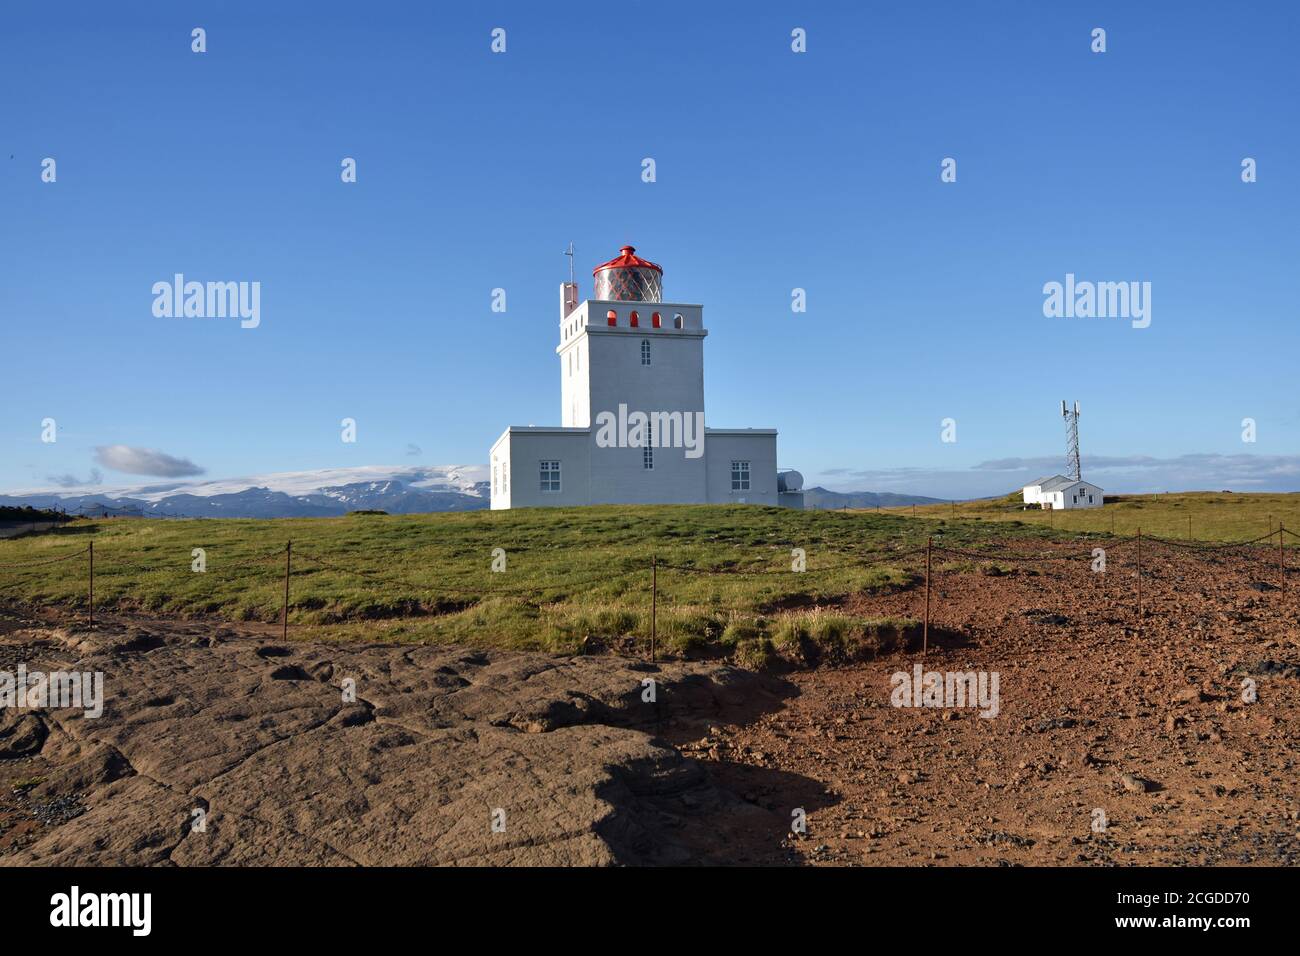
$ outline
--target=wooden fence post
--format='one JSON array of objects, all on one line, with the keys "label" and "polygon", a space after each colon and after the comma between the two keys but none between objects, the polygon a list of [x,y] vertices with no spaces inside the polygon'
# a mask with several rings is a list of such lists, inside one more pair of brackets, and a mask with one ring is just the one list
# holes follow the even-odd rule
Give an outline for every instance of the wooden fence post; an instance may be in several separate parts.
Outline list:
[{"label": "wooden fence post", "polygon": [[932,537],[927,537],[925,584],[925,604],[923,630],[923,658],[928,650],[928,630],[930,618],[931,590],[931,563]]},{"label": "wooden fence post", "polygon": [[291,540],[286,542],[286,556],[284,590],[284,598],[282,614],[282,639],[287,640],[287,617],[289,602],[289,595],[291,564]]},{"label": "wooden fence post", "polygon": [[657,630],[657,555],[652,556],[652,609],[650,647],[650,660],[654,663],[655,657]]}]

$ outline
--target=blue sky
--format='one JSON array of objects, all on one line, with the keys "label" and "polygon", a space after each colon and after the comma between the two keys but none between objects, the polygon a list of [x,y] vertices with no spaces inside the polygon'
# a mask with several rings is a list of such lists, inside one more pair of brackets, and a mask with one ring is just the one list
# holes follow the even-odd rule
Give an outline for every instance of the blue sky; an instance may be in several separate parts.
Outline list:
[{"label": "blue sky", "polygon": [[[51,477],[101,474],[105,487],[141,480],[96,462],[96,448],[118,444],[191,461],[211,477],[354,465],[480,463],[504,425],[560,422],[556,289],[567,273],[564,245],[575,242],[584,298],[592,269],[628,242],[663,267],[666,299],[705,304],[708,423],[780,428],[780,462],[829,487],[961,496],[997,493],[1064,464],[1060,399],[1079,399],[1086,474],[1112,490],[1300,490],[1297,186],[1300,14],[1294,4],[794,3],[157,3],[8,6],[0,16],[0,338],[0,490],[51,486]],[[260,281],[262,323],[154,317],[151,286],[180,272],[192,279]],[[1043,284],[1065,278],[1152,283],[1151,322],[1043,317]],[[358,183],[340,182],[342,157],[358,160]],[[358,442],[340,442],[340,418],[356,418]],[[39,441],[44,417],[59,422],[57,443]],[[193,27],[206,28],[208,52],[190,52]],[[807,313],[790,311],[792,288],[807,289]],[[957,159],[957,183],[939,181],[944,157]],[[507,53],[489,51],[493,27],[506,29]],[[806,28],[808,52],[791,52],[792,28]],[[1092,28],[1106,28],[1107,52],[1090,52]],[[1257,160],[1258,182],[1241,182],[1242,158]],[[56,158],[57,183],[41,182],[42,158]],[[490,311],[495,287],[507,289],[507,313]],[[656,159],[657,182],[641,182],[642,158]],[[941,442],[942,419],[957,420],[957,442]],[[1257,420],[1257,442],[1241,442],[1244,417]]]}]

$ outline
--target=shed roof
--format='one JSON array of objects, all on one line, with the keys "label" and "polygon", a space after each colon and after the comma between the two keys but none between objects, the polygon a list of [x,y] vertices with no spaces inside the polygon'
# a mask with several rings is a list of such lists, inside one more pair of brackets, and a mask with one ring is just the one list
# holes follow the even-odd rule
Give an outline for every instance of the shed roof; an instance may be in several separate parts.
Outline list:
[{"label": "shed roof", "polygon": [[1065,476],[1058,475],[1045,480],[1041,484],[1041,490],[1045,492],[1060,490],[1077,483],[1077,479],[1073,479]]}]

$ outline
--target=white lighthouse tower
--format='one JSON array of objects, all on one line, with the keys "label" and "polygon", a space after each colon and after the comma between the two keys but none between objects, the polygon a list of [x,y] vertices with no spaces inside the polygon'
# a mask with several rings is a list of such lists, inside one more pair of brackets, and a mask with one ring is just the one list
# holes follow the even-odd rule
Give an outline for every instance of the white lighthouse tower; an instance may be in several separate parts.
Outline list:
[{"label": "white lighthouse tower", "polygon": [[703,344],[706,337],[701,305],[662,301],[662,267],[637,256],[632,246],[624,246],[617,257],[593,269],[595,298],[579,302],[576,282],[561,284],[558,356],[561,375],[561,427],[511,426],[491,449],[492,508],[609,503],[753,503],[802,507],[797,472],[778,480],[775,429],[706,429],[704,422]]}]

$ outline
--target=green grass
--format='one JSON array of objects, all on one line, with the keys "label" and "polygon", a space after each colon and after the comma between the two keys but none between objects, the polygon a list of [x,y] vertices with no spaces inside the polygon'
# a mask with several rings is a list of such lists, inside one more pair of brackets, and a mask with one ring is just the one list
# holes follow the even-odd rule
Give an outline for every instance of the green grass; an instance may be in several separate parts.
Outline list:
[{"label": "green grass", "polygon": [[[57,533],[0,543],[0,564],[44,560],[84,548],[94,538],[96,606],[182,616],[270,622],[278,620],[283,598],[284,542],[293,540],[290,623],[313,637],[475,642],[574,651],[589,637],[605,640],[650,635],[651,556],[660,559],[658,633],[662,646],[679,654],[699,653],[721,642],[729,625],[799,607],[832,601],[849,593],[910,585],[914,572],[886,558],[860,564],[860,555],[922,547],[927,534],[944,531],[946,539],[968,546],[990,537],[979,525],[828,512],[801,512],[749,506],[606,506],[580,509],[545,509],[402,516],[362,515],[323,519],[170,521],[143,519],[80,520]],[[0,572],[0,596],[69,610],[86,607],[86,556],[63,562]],[[795,547],[806,551],[807,572],[789,573]],[[207,573],[191,571],[193,548],[206,549]],[[490,571],[493,548],[506,550],[507,571]],[[729,572],[703,575],[671,569],[676,565]],[[1022,535],[1043,536],[1039,528],[1006,529]]]},{"label": "green grass", "polygon": [[[1019,522],[1054,531],[1111,533],[1132,537],[1140,528],[1143,534],[1186,541],[1189,535],[1189,518],[1192,541],[1244,541],[1275,531],[1280,523],[1300,535],[1300,494],[1191,493],[1109,496],[1103,509],[1060,511],[1022,510],[1021,493],[1017,492],[1004,498],[951,505],[917,506],[917,518],[947,517],[965,521],[998,522]],[[911,507],[891,509],[880,513],[911,516]],[[1287,537],[1288,545],[1296,543],[1298,539]]]},{"label": "green grass", "polygon": [[[659,559],[657,631],[661,650],[684,656],[727,654],[758,659],[791,647],[791,628],[804,627],[829,657],[852,657],[882,640],[879,621],[816,619],[849,594],[913,586],[919,562],[892,558],[887,552],[920,548],[929,534],[954,547],[973,548],[1003,538],[1063,539],[1085,530],[1109,530],[1107,513],[1070,512],[1059,527],[1049,528],[1043,513],[1005,512],[986,506],[960,506],[955,521],[939,507],[919,516],[869,512],[801,512],[752,506],[617,506],[400,516],[372,515],[286,520],[79,519],[53,533],[0,542],[0,597],[73,612],[87,607],[87,557],[15,569],[2,565],[49,560],[95,543],[95,606],[211,620],[276,622],[283,602],[284,542],[293,539],[289,621],[295,634],[316,639],[470,643],[576,652],[589,643],[625,647],[650,635],[651,556]],[[1300,527],[1300,496],[1260,495],[1212,503],[1194,495],[1125,500],[1117,531],[1133,530],[1140,515],[1144,530],[1173,536],[1183,508],[1228,539],[1263,532],[1267,513]],[[807,572],[790,574],[793,547],[806,550]],[[207,573],[191,571],[193,548],[206,549]],[[490,571],[495,547],[506,551],[506,572]],[[729,573],[688,573],[672,565]],[[986,561],[977,568],[996,574],[999,566]],[[813,620],[795,620],[815,608]]]}]

